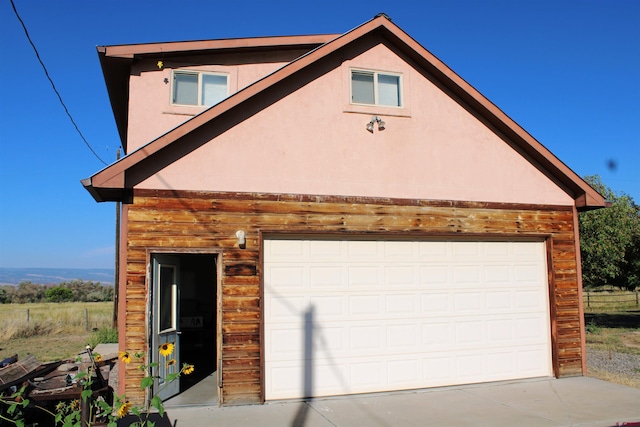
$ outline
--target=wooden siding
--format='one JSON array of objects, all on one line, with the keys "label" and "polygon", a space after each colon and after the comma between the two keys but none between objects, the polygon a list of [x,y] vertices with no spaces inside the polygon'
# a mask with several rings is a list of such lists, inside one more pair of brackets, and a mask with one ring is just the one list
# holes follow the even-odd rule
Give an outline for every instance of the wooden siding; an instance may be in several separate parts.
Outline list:
[{"label": "wooden siding", "polygon": [[[365,234],[417,238],[438,236],[543,238],[547,240],[549,267],[553,365],[555,374],[559,377],[582,374],[581,320],[580,315],[573,210],[571,206],[544,206],[462,202],[286,195],[241,194],[142,190],[136,190],[133,204],[128,205],[126,271],[126,348],[131,351],[147,351],[148,332],[145,314],[148,294],[146,272],[149,254],[154,251],[220,251],[222,263],[222,326],[222,400],[224,404],[259,403],[263,401],[261,347],[261,269],[261,242],[264,233],[298,233],[344,235],[361,235]],[[130,399],[140,402],[145,397],[139,388],[140,372],[128,365],[125,391]],[[235,232],[239,229],[246,231],[246,249],[238,248]]]}]

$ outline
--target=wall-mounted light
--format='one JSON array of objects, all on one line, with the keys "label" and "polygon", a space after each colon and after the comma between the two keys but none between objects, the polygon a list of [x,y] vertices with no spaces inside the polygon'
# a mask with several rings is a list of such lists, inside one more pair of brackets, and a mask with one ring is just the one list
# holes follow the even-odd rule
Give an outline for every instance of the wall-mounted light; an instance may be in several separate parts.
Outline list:
[{"label": "wall-mounted light", "polygon": [[385,130],[386,126],[385,122],[378,116],[372,116],[371,120],[367,123],[366,127],[367,131],[373,133],[374,129],[374,124],[377,123],[378,125],[378,130],[380,131]]},{"label": "wall-mounted light", "polygon": [[238,246],[242,249],[244,249],[246,246],[246,235],[244,230],[237,230],[235,234],[235,235],[237,239]]}]

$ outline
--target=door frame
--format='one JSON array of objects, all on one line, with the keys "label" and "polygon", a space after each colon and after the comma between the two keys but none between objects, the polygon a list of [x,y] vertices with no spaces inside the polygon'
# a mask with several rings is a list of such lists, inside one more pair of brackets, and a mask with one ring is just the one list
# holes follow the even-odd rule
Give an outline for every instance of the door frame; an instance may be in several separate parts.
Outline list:
[{"label": "door frame", "polygon": [[[154,296],[153,292],[154,284],[152,279],[153,261],[154,256],[159,255],[173,255],[177,256],[192,255],[211,255],[215,257],[216,280],[216,359],[215,363],[218,380],[218,406],[223,405],[222,380],[222,272],[223,252],[221,249],[201,248],[152,248],[146,249],[146,275],[145,279],[147,292],[146,293],[146,333],[147,337],[146,352],[150,363],[154,331],[153,326],[155,309],[154,304]],[[147,391],[145,394],[145,403],[148,404],[153,396]]]}]

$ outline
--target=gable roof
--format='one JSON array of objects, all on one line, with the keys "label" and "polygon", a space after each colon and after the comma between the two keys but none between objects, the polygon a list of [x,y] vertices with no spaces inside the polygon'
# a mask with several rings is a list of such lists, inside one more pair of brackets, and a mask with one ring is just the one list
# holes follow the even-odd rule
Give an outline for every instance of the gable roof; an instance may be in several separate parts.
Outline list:
[{"label": "gable roof", "polygon": [[[397,26],[385,14],[379,14],[371,20],[340,36],[312,36],[289,39],[291,45],[301,46],[306,39],[308,47],[321,42],[324,37],[328,40],[269,75],[241,90],[104,169],[81,182],[97,201],[123,201],[129,198],[133,187],[140,179],[141,168],[155,158],[161,158],[160,152],[172,146],[175,142],[195,133],[202,127],[236,107],[247,106],[263,93],[287,79],[319,63],[340,49],[371,36],[381,37],[432,76],[456,98],[458,102],[464,104],[498,132],[537,167],[548,175],[575,200],[576,207],[582,210],[606,206],[604,198],[540,143],[473,87]],[[145,45],[156,47],[152,50],[148,47],[141,50],[168,53],[168,48],[172,46],[179,52],[196,51],[198,44],[205,50],[218,46],[238,49],[244,43],[237,39],[233,42],[223,40],[217,46],[215,41],[171,44]],[[114,46],[109,58],[131,57],[136,55],[137,44],[118,52]],[[261,38],[262,42],[280,38]],[[105,75],[108,86],[110,79]],[[133,174],[139,177],[132,180]]]}]

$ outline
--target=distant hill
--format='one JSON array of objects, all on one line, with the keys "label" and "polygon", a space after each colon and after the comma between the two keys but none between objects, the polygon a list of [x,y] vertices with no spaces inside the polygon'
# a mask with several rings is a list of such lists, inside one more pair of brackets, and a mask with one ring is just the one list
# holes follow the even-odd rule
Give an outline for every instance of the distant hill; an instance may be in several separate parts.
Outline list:
[{"label": "distant hill", "polygon": [[17,285],[22,281],[29,281],[35,284],[58,284],[62,282],[68,282],[77,279],[85,281],[99,282],[103,285],[113,285],[114,281],[114,269],[104,268],[89,268],[85,269],[79,268],[12,268],[0,267],[0,285]]}]

